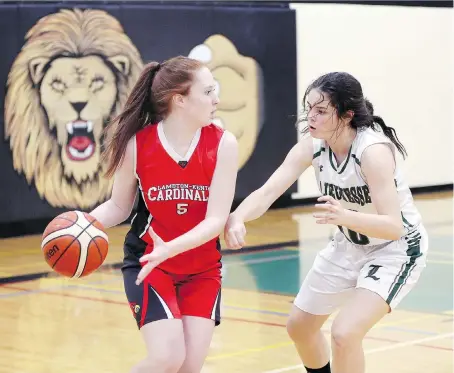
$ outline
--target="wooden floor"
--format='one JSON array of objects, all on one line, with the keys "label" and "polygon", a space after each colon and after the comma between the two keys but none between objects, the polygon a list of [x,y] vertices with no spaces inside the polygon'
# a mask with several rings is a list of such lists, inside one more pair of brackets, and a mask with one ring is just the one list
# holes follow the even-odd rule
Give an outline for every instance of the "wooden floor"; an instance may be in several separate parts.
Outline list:
[{"label": "wooden floor", "polygon": [[[0,373],[127,373],[132,365],[144,356],[145,350],[126,301],[120,271],[107,265],[86,279],[71,280],[47,274],[49,270],[41,255],[39,235],[0,240]],[[294,348],[286,333],[285,324],[291,303],[318,250],[325,246],[332,228],[315,224],[308,208],[293,208],[269,211],[263,218],[248,224],[248,246],[253,248],[245,253],[224,256],[224,287],[222,309],[223,321],[216,331],[203,373],[259,373],[304,372]],[[428,265],[418,285],[397,310],[386,317],[367,335],[364,344],[367,361],[367,373],[450,373],[453,369],[453,213],[451,192],[416,197],[416,203],[422,214],[430,237],[430,251]],[[121,226],[108,230],[111,244],[106,264],[116,264],[122,261],[122,243],[127,227]],[[329,337],[331,318],[323,329]]]}]

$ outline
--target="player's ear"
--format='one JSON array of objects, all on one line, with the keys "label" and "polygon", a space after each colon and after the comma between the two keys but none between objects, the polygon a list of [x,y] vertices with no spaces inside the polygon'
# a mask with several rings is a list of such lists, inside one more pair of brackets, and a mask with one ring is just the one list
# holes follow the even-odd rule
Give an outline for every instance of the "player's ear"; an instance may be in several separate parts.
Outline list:
[{"label": "player's ear", "polygon": [[348,110],[343,116],[342,118],[345,122],[350,123],[354,116],[354,112],[352,110]]},{"label": "player's ear", "polygon": [[179,94],[176,94],[172,96],[172,100],[171,100],[174,106],[180,107],[184,107],[185,103],[185,97],[183,95]]}]

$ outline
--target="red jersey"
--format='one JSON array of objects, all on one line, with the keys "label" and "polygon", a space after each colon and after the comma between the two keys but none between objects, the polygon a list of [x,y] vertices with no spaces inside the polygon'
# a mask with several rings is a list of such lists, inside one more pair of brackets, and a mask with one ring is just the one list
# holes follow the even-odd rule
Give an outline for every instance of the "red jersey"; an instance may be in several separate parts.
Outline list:
[{"label": "red jersey", "polygon": [[[161,122],[156,125],[150,125],[138,132],[135,141],[135,171],[142,199],[149,213],[147,217],[142,214],[143,229],[138,236],[148,244],[144,253],[152,252],[153,242],[148,232],[150,224],[155,232],[166,242],[171,240],[187,232],[204,220],[208,206],[209,191],[217,160],[218,149],[224,130],[212,124],[199,129],[194,137],[186,155],[182,157],[176,153],[166,139]],[[221,258],[219,240],[218,236],[196,248],[191,249],[165,261],[158,267],[169,272],[179,274],[193,274],[205,271],[215,267],[219,267]]]}]

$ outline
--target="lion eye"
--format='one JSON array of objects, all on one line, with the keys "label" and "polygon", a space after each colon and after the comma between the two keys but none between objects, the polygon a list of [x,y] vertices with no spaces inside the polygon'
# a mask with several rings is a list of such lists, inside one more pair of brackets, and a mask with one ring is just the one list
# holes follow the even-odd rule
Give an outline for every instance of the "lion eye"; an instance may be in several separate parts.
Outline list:
[{"label": "lion eye", "polygon": [[53,78],[50,84],[51,88],[57,92],[62,93],[67,89],[67,85],[59,78],[55,77],[57,78]]},{"label": "lion eye", "polygon": [[90,84],[90,88],[94,93],[99,91],[100,90],[104,87],[105,81],[103,77],[98,76],[93,78]]}]

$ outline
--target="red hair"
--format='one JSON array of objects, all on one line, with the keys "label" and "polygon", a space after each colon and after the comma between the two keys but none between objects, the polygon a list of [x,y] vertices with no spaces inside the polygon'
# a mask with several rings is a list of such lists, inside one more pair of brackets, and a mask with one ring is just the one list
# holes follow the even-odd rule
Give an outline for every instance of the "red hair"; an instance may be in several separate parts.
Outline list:
[{"label": "red hair", "polygon": [[187,95],[194,79],[194,73],[203,66],[202,62],[183,56],[177,56],[162,63],[152,62],[146,64],[137,82],[133,88],[122,112],[115,118],[110,123],[106,128],[106,146],[102,156],[102,162],[108,161],[106,176],[111,177],[122,161],[128,142],[133,135],[150,123],[155,123],[166,117],[169,113],[172,96],[176,94]]}]

